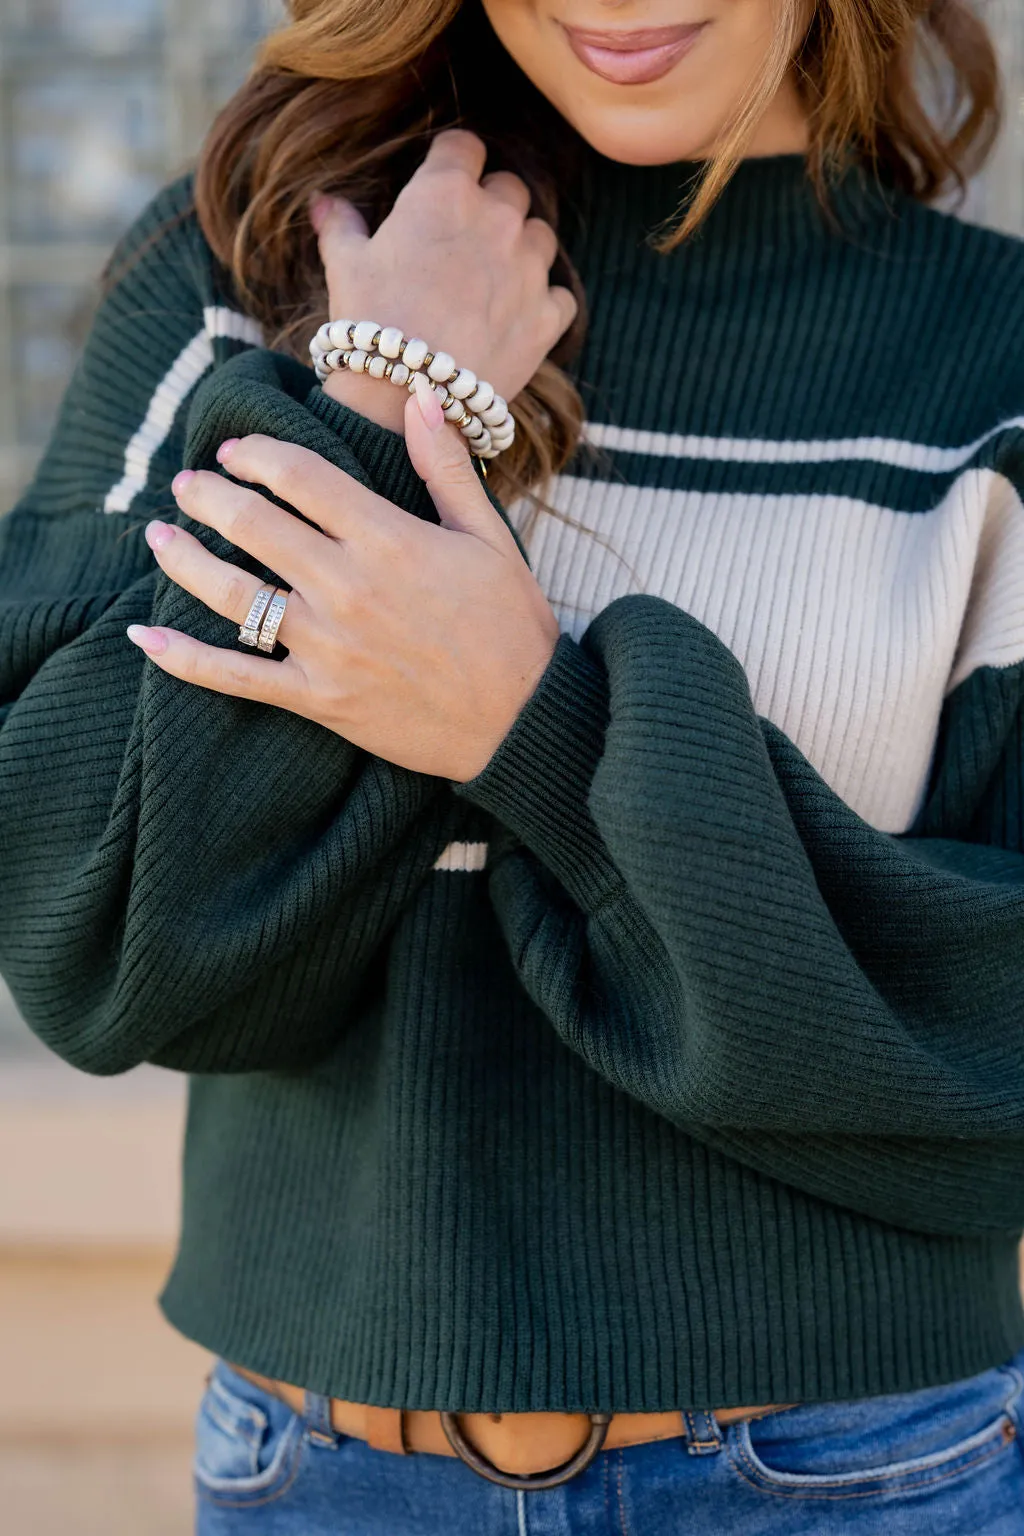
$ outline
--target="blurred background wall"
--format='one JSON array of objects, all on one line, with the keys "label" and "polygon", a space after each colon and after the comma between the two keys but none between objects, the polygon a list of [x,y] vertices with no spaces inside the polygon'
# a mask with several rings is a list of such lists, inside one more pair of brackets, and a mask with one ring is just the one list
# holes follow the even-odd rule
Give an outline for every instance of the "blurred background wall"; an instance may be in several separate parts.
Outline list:
[{"label": "blurred background wall", "polygon": [[[72,1532],[77,1536],[184,1536],[189,1527],[188,1436],[206,1360],[163,1325],[153,1303],[174,1242],[183,1085],[170,1074],[144,1069],[114,1081],[94,1081],[65,1068],[32,1040],[0,985],[0,1497],[5,1529],[35,1536]],[[189,162],[214,111],[243,76],[256,38],[280,14],[280,0],[0,0],[0,506],[7,508],[29,476],[47,434],[91,314],[96,275],[113,242],[152,193]],[[1007,80],[1008,126],[991,172],[972,192],[964,215],[1024,236],[1024,3],[1020,0],[978,0],[998,34]]]},{"label": "blurred background wall", "polygon": [[[170,1260],[176,1224],[184,1084],[170,1074],[144,1069],[117,1080],[97,1081],[71,1071],[34,1042],[0,986],[0,1529],[28,1536],[186,1536],[190,1521],[190,1423],[208,1361],[164,1325],[154,1302]],[[33,469],[90,319],[97,274],[114,240],[164,181],[187,165],[216,109],[244,77],[254,43],[280,13],[279,0],[0,0],[0,508],[7,509]]]}]

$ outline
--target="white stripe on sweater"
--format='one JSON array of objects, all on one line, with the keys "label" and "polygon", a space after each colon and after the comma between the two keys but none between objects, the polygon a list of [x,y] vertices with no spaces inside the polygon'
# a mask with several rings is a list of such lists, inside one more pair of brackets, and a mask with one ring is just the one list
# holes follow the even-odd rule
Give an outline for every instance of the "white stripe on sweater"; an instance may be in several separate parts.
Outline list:
[{"label": "white stripe on sweater", "polygon": [[[968,446],[944,449],[905,441],[869,438],[810,441],[717,438],[668,433],[587,422],[584,437],[594,447],[652,456],[709,461],[779,464],[867,461],[928,473],[950,472],[963,467],[989,441],[1007,430],[1024,430],[1024,418],[1013,418]],[[225,337],[258,346],[264,341],[260,326],[249,317],[221,306],[204,309],[204,328],[183,349],[155,390],[142,423],[125,448],[123,475],[104,500],[105,513],[128,512],[136,495],[145,488],[153,457],[168,437],[181,405],[214,362],[212,338]]]},{"label": "white stripe on sweater", "polygon": [[248,315],[222,307],[206,307],[204,311],[204,323],[206,334],[212,338],[232,339],[253,346],[262,346],[264,342],[263,329],[257,321]]},{"label": "white stripe on sweater", "polygon": [[524,536],[532,567],[564,630],[578,639],[598,612],[619,597],[640,592],[662,597],[703,623],[737,656],[747,675],[756,712],[782,729],[842,799],[879,830],[901,832],[911,824],[925,790],[943,702],[951,689],[982,665],[1005,666],[1024,659],[1024,505],[1009,480],[990,470],[965,471],[934,510],[923,513],[898,512],[849,497],[698,492],[558,477],[546,497],[563,518],[539,514],[531,529],[523,503],[508,508]]},{"label": "white stripe on sweater", "polygon": [[478,872],[485,868],[488,851],[488,844],[484,842],[453,842],[446,847],[433,866],[434,870],[440,872]]},{"label": "white stripe on sweater", "polygon": [[737,463],[794,464],[866,461],[926,473],[954,472],[966,466],[984,445],[1004,432],[1024,429],[1024,417],[1007,420],[971,444],[954,448],[941,448],[899,440],[863,438],[810,441],[717,438],[668,433],[589,422],[584,429],[584,437],[593,447],[665,458]]},{"label": "white stripe on sweater", "polygon": [[247,316],[223,307],[210,307],[204,309],[204,328],[185,346],[156,387],[140,427],[126,445],[122,477],[106,495],[103,511],[107,513],[123,513],[129,511],[136,495],[145,489],[153,458],[169,435],[182,404],[214,362],[213,338],[227,338],[259,346],[264,334],[256,321]]}]

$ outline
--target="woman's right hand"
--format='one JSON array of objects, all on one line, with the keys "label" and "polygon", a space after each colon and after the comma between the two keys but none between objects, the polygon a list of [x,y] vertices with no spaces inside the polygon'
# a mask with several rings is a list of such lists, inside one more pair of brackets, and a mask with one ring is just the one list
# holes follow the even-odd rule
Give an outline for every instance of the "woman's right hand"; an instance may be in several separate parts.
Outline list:
[{"label": "woman's right hand", "polygon": [[[522,179],[503,171],[481,178],[487,150],[476,134],[450,129],[434,138],[424,161],[396,199],[393,209],[371,237],[359,212],[342,198],[318,198],[311,209],[327,280],[331,318],[372,319],[426,340],[433,350],[449,352],[460,367],[470,368],[507,400],[514,400],[576,316],[577,302],[568,288],[550,285],[550,271],[558,249],[556,233],[543,220],[529,217],[530,193]],[[328,376],[325,392],[382,425],[403,432],[406,391],[342,369]]]}]

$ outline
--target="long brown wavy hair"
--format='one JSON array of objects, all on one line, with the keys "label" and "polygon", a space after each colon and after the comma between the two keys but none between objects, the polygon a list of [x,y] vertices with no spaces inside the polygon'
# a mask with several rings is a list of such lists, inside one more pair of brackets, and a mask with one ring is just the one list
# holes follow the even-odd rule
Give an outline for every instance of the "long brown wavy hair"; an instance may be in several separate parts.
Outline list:
[{"label": "long brown wavy hair", "polygon": [[[450,125],[472,128],[489,146],[489,167],[516,171],[531,188],[534,212],[558,225],[558,186],[579,141],[498,42],[478,0],[289,0],[290,20],[265,42],[252,75],[219,115],[202,151],[195,185],[198,216],[213,252],[231,273],[241,303],[262,322],[274,345],[304,357],[307,338],[326,315],[327,296],[307,204],[314,191],[341,194],[356,203],[374,229],[421,160],[431,136]],[[793,64],[810,124],[809,174],[824,202],[831,173],[852,163],[923,202],[964,186],[993,146],[1000,122],[999,70],[992,40],[966,0],[817,0],[805,31],[808,0],[779,0],[776,36],[760,78],[737,112],[719,151],[677,217],[658,234],[658,249],[672,250],[699,225],[728,181],[761,115]],[[578,395],[561,368],[581,341],[586,312],[513,404],[518,427],[515,446],[493,462],[492,483],[500,496],[535,489],[566,462],[578,442],[582,413]],[[555,267],[556,279],[582,293],[563,251]],[[943,106],[929,111],[925,96]]]}]

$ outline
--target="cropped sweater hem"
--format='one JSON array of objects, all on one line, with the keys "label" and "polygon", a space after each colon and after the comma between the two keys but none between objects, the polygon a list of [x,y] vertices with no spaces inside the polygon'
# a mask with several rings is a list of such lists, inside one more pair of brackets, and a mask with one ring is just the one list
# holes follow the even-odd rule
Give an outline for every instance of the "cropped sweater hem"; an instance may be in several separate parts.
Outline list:
[{"label": "cropped sweater hem", "polygon": [[[810,1256],[796,1275],[765,1219],[777,1201],[767,1182],[756,1187],[712,1157],[704,1172],[716,1189],[716,1233],[699,1254],[707,1274],[681,1276],[674,1263],[655,1264],[657,1233],[640,1256],[604,1241],[600,1303],[576,1314],[588,1321],[578,1338],[567,1336],[560,1324],[558,1271],[540,1279],[547,1306],[539,1316],[498,1271],[489,1276],[490,1291],[473,1295],[488,1325],[465,1337],[456,1285],[422,1291],[417,1314],[387,1320],[358,1309],[348,1316],[292,1271],[286,1254],[269,1256],[249,1229],[235,1224],[201,1259],[192,1240],[159,1299],[168,1323],[194,1342],[235,1364],[327,1395],[381,1406],[473,1412],[645,1412],[854,1399],[931,1388],[1003,1364],[1024,1346],[1017,1239],[906,1241],[904,1234],[806,1206],[796,1224]],[[654,1296],[665,1323],[623,1338],[632,1312]],[[601,1223],[587,1221],[583,1234],[598,1243]]]}]

